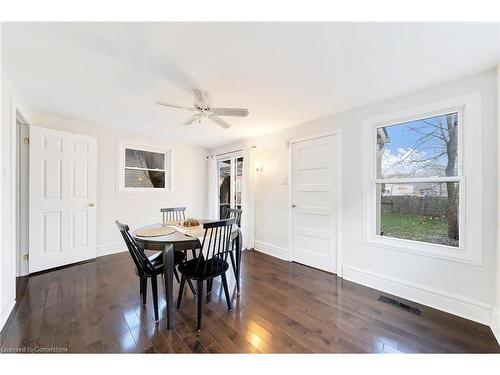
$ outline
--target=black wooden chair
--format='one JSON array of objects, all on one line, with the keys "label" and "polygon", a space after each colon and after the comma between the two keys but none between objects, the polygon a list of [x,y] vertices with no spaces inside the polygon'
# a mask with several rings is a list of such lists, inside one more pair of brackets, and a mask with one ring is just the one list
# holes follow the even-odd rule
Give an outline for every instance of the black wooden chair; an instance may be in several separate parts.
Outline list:
[{"label": "black wooden chair", "polygon": [[160,211],[162,214],[163,218],[163,222],[172,221],[179,221],[187,219],[185,215],[186,207],[171,207],[169,208],[161,208]]},{"label": "black wooden chair", "polygon": [[[120,223],[117,219],[115,222],[119,229],[125,242],[136,267],[135,272],[140,280],[140,292],[142,296],[142,300],[143,304],[146,304],[147,289],[147,279],[151,278],[153,301],[155,312],[155,320],[159,321],[158,306],[157,279],[157,275],[163,274],[163,254],[160,252],[148,257],[145,253],[143,248],[139,246],[132,236],[130,234],[128,225]],[[174,251],[174,265],[176,266],[185,260],[185,254],[180,251]],[[190,287],[194,294],[195,290],[191,282],[190,281]],[[177,273],[174,267],[174,274]]]},{"label": "black wooden chair", "polygon": [[203,285],[205,280],[212,280],[220,275],[221,277],[227,304],[228,310],[231,311],[231,304],[226,276],[226,272],[229,268],[229,264],[225,260],[227,252],[230,250],[233,225],[235,222],[235,218],[213,222],[205,223],[203,226],[205,232],[198,258],[189,260],[185,260],[179,264],[178,268],[180,273],[182,274],[177,304],[178,310],[181,305],[184,288],[186,280],[196,280],[197,284],[197,310],[198,320],[197,329],[201,331],[202,317],[203,293]]},{"label": "black wooden chair", "polygon": [[[135,272],[140,280],[140,292],[142,295],[142,301],[144,305],[146,303],[147,289],[147,281],[149,277],[151,280],[153,301],[155,312],[155,321],[159,320],[158,306],[157,275],[164,273],[163,272],[163,260],[161,251],[149,257],[145,254],[144,249],[140,247],[130,234],[128,225],[120,223],[117,219],[115,222],[118,227],[125,242],[136,267]],[[184,253],[180,252],[177,257],[174,262],[179,263],[185,258]]]},{"label": "black wooden chair", "polygon": [[[239,294],[240,290],[240,269],[241,251],[242,241],[241,230],[238,233],[238,241],[235,237],[231,242],[230,250],[225,254],[225,260],[227,260],[227,256],[229,255],[236,281],[237,291]],[[241,229],[241,223],[242,209],[237,209],[227,208],[225,211],[226,217],[223,219],[230,219],[234,218],[237,226]],[[210,279],[207,283],[207,294],[210,294],[212,290],[212,282]]]}]

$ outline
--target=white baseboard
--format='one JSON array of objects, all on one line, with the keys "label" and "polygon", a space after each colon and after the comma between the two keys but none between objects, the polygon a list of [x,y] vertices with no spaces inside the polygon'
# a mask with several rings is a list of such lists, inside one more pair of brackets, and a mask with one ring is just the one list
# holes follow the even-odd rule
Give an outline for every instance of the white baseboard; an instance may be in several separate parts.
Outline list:
[{"label": "white baseboard", "polygon": [[500,344],[500,311],[498,307],[494,307],[492,311],[492,319],[491,328],[494,335],[498,343]]},{"label": "white baseboard", "polygon": [[109,255],[121,252],[127,251],[126,245],[122,242],[116,242],[116,243],[97,245],[96,248],[96,257],[100,257],[102,256]]},{"label": "white baseboard", "polygon": [[288,249],[260,241],[256,240],[255,243],[255,250],[280,259],[288,261],[289,259],[289,254]]},{"label": "white baseboard", "polygon": [[1,303],[0,310],[0,331],[2,331],[5,324],[16,303],[14,296],[11,292],[10,294],[3,299]]},{"label": "white baseboard", "polygon": [[344,279],[351,281],[388,293],[437,309],[468,319],[490,326],[492,322],[492,306],[482,302],[446,292],[429,288],[425,286],[399,279],[343,264]]}]

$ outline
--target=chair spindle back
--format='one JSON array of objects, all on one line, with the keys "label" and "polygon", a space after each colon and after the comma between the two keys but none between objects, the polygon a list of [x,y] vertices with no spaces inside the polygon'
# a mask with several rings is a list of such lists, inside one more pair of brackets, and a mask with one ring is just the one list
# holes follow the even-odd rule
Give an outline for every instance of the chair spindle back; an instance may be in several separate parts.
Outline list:
[{"label": "chair spindle back", "polygon": [[171,207],[169,208],[162,208],[161,207],[160,212],[162,212],[163,218],[163,222],[172,221],[179,221],[184,220],[186,219],[185,215],[186,207]]},{"label": "chair spindle back", "polygon": [[152,264],[144,252],[144,251],[137,243],[131,235],[129,231],[129,226],[121,223],[116,219],[115,223],[118,227],[136,267],[140,275],[146,275],[154,270],[154,268]]},{"label": "chair spindle back", "polygon": [[226,217],[223,219],[226,219],[235,218],[235,222],[239,229],[241,226],[241,221],[242,211],[241,209],[237,209],[227,208],[225,211]]},{"label": "chair spindle back", "polygon": [[201,246],[202,251],[198,258],[196,268],[199,271],[202,267],[203,271],[203,275],[213,272],[213,267],[217,265],[217,260],[223,260],[226,258],[226,254],[232,250],[230,245],[233,228],[236,219],[233,218],[229,219],[206,223],[202,226],[205,230],[204,237]]}]

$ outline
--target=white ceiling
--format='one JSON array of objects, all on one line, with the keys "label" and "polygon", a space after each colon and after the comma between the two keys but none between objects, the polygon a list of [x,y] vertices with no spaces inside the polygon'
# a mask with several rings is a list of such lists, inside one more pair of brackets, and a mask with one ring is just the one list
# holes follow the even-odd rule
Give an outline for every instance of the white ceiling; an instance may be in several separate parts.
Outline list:
[{"label": "white ceiling", "polygon": [[[2,63],[7,73],[33,110],[53,112],[126,131],[212,147],[297,124],[320,117],[441,83],[494,67],[499,61],[499,24],[455,23],[160,23],[3,23],[2,38]],[[200,126],[185,127],[179,124],[189,116],[188,112],[156,106],[152,101],[156,99],[187,105],[192,104],[191,87],[201,88],[210,92],[215,105],[223,107],[247,107],[251,113],[248,118],[227,118],[234,126],[226,131],[208,122]]]}]

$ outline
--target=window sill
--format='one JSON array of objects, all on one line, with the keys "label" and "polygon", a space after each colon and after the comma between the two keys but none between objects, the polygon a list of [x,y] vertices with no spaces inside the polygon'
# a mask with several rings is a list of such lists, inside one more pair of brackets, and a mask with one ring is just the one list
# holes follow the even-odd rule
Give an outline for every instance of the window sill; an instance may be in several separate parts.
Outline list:
[{"label": "window sill", "polygon": [[374,246],[388,250],[396,251],[430,257],[468,264],[481,266],[482,264],[480,256],[480,252],[467,251],[464,247],[454,247],[443,245],[426,243],[409,240],[377,236],[372,236],[363,240],[363,244],[369,246]]},{"label": "window sill", "polygon": [[172,192],[172,190],[168,188],[121,188],[117,190],[117,193],[126,193],[124,194],[133,193],[168,193]]}]

